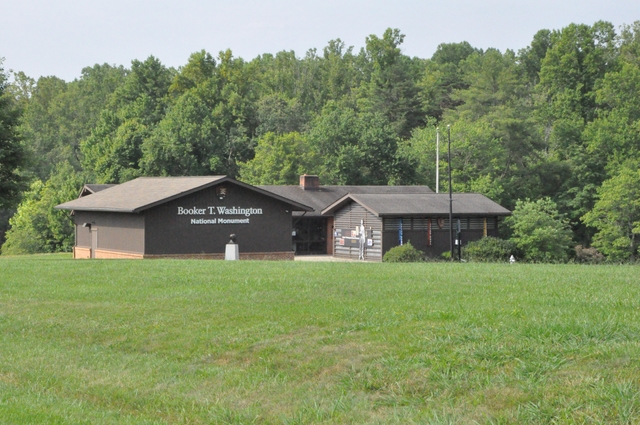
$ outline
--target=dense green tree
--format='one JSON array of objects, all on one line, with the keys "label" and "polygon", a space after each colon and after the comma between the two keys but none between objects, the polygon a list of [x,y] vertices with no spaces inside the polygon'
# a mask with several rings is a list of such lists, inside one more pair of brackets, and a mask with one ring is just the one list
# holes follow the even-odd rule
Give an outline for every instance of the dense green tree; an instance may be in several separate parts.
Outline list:
[{"label": "dense green tree", "polygon": [[219,95],[214,81],[208,81],[188,91],[178,98],[149,138],[145,140],[142,147],[143,157],[141,161],[142,170],[147,175],[192,175],[225,174],[224,160],[226,145],[225,135],[215,115],[217,99]]},{"label": "dense green tree", "polygon": [[453,164],[455,185],[459,191],[481,191],[512,209],[515,205],[515,200],[521,197],[538,197],[546,195],[538,192],[536,188],[528,185],[531,180],[536,180],[536,165],[539,161],[539,152],[543,147],[532,116],[533,105],[529,96],[529,87],[513,52],[508,51],[503,54],[496,50],[490,49],[485,52],[472,54],[461,65],[468,88],[453,92],[453,98],[460,100],[460,106],[445,115],[446,119],[454,123],[455,142]]},{"label": "dense green tree", "polygon": [[461,90],[469,86],[463,79],[463,73],[459,66],[473,53],[483,53],[478,49],[474,48],[467,42],[461,43],[454,43],[440,44],[431,59],[426,64],[424,73],[418,85],[423,109],[426,115],[440,120],[446,110],[452,109],[460,105],[461,100],[451,98],[454,91]]},{"label": "dense green tree", "polygon": [[[12,89],[7,80],[7,75],[2,67],[3,58],[0,58],[0,243],[4,242],[4,237],[8,227],[8,219],[13,213],[13,209],[19,200],[21,192],[26,186],[23,169],[26,164],[26,157],[17,129],[19,116],[24,99],[18,91]],[[28,96],[28,92],[23,92],[24,96]]]},{"label": "dense green tree", "polygon": [[370,70],[369,82],[361,84],[359,105],[362,110],[376,114],[381,114],[388,122],[399,137],[409,137],[412,129],[424,124],[424,115],[420,104],[418,82],[421,76],[422,68],[422,62],[418,60],[413,60],[401,53],[400,46],[404,40],[404,35],[397,29],[388,29],[384,33],[381,39],[373,35],[367,37],[365,51]]},{"label": "dense green tree", "polygon": [[164,115],[167,102],[168,90],[175,74],[173,70],[167,68],[156,58],[151,56],[143,62],[133,59],[131,69],[125,80],[123,85],[119,87],[111,98],[109,103],[110,109],[118,110],[123,119],[138,118],[144,125],[152,125],[160,121]]},{"label": "dense green tree", "polygon": [[506,219],[506,223],[512,228],[513,234],[511,240],[516,244],[517,248],[523,252],[525,260],[535,262],[564,262],[568,260],[572,238],[571,230],[567,219],[559,213],[556,205],[550,198],[543,198],[536,201],[524,200],[518,201],[512,215]]},{"label": "dense green tree", "polygon": [[599,107],[596,118],[588,124],[584,133],[588,153],[592,163],[597,161],[601,176],[606,168],[612,168],[616,170],[620,164],[630,158],[638,158],[640,154],[640,21],[634,33],[632,28],[626,28],[624,32],[622,49],[625,53],[619,58],[620,68],[607,73],[602,79],[595,93],[597,103]]},{"label": "dense green tree", "polygon": [[324,182],[334,184],[369,184],[374,185],[387,184],[391,181],[403,181],[402,170],[398,165],[397,153],[398,137],[392,125],[380,113],[360,112],[346,102],[328,102],[320,115],[314,121],[309,132],[309,139],[314,149],[321,157],[320,173]]},{"label": "dense green tree", "polygon": [[169,88],[169,92],[176,97],[180,95],[213,77],[216,70],[216,62],[212,55],[204,50],[194,53],[190,56],[187,64],[179,69],[179,72],[175,75]]},{"label": "dense green tree", "polygon": [[164,116],[168,101],[168,91],[175,72],[163,66],[159,60],[152,56],[143,62],[134,60],[130,71],[122,83],[109,97],[107,103],[91,133],[81,144],[82,162],[83,169],[91,174],[97,183],[120,183],[141,175],[140,164],[143,143]]},{"label": "dense green tree", "polygon": [[0,210],[13,207],[20,196],[20,192],[23,188],[24,179],[20,173],[20,170],[24,163],[24,152],[18,135],[16,129],[20,112],[14,100],[7,91],[7,77],[2,66],[2,60],[0,57]]},{"label": "dense green tree", "polygon": [[592,244],[610,259],[615,260],[625,260],[638,258],[640,242],[640,162],[630,162],[620,169],[615,176],[605,181],[598,191],[598,198],[593,209],[583,216],[584,222],[597,230]]},{"label": "dense green tree", "polygon": [[[454,189],[458,191],[482,193],[510,208],[514,208],[516,199],[525,196],[535,198],[548,194],[540,193],[540,185],[535,184],[542,170],[538,167],[542,145],[532,114],[533,106],[529,95],[530,88],[513,52],[507,51],[504,55],[493,48],[483,52],[472,52],[457,64],[461,74],[462,88],[453,90],[449,95],[458,107],[446,111],[443,116],[440,163],[442,167],[447,166],[446,147],[445,143],[446,123],[450,123],[452,139],[452,172]],[[428,127],[414,131],[411,139],[402,143],[399,152],[412,166],[416,173],[414,180],[435,187],[435,122],[431,121]],[[446,170],[441,168],[440,172],[443,177]]]},{"label": "dense green tree", "polygon": [[589,122],[594,120],[598,112],[596,97],[596,90],[607,73],[617,70],[619,65],[617,58],[617,37],[612,24],[605,22],[598,22],[591,26],[572,24],[559,31],[552,31],[550,38],[550,45],[542,62],[539,75],[540,82],[536,87],[537,102],[535,112],[543,129],[548,153],[559,161],[566,163],[570,173],[554,197],[562,211],[568,215],[584,243],[589,236],[581,226],[579,218],[593,207],[596,191],[599,186],[606,177],[605,168],[606,164],[599,157],[590,155],[587,148],[584,132]]},{"label": "dense green tree", "polygon": [[83,179],[70,164],[65,163],[57,166],[50,179],[45,183],[38,180],[32,183],[30,190],[25,193],[24,198],[18,207],[16,214],[10,220],[11,227],[6,235],[6,240],[2,246],[1,254],[6,255],[26,254],[42,252],[63,252],[72,250],[74,242],[74,227],[68,212],[54,209],[56,205],[69,201],[77,197],[83,183]]},{"label": "dense green tree", "polygon": [[46,179],[55,165],[59,161],[73,157],[70,139],[62,127],[67,120],[63,116],[68,112],[63,98],[68,86],[64,81],[56,77],[40,77],[33,88],[25,107],[20,128],[20,132],[24,140],[29,153],[30,163],[30,168],[37,177]]},{"label": "dense green tree", "polygon": [[356,56],[353,53],[353,47],[346,47],[345,43],[339,39],[331,40],[323,50],[323,55],[320,63],[321,75],[322,78],[320,87],[323,93],[322,102],[319,109],[329,100],[337,101],[346,96],[351,95],[352,91],[360,85],[362,78],[362,74],[358,69]]},{"label": "dense green tree", "polygon": [[38,178],[46,180],[57,163],[70,162],[76,169],[80,169],[80,142],[88,137],[98,120],[101,112],[110,96],[122,83],[125,77],[125,70],[121,67],[114,67],[107,64],[84,68],[81,77],[68,84],[55,77],[43,77],[32,85],[29,78],[21,74],[14,85],[24,106],[24,113],[21,120],[20,131],[30,156],[30,171]]},{"label": "dense green tree", "polygon": [[[414,129],[411,138],[399,142],[396,154],[400,163],[406,164],[406,173],[407,181],[415,184],[426,185],[436,191],[436,134],[437,122],[432,117],[425,126],[421,128]],[[440,146],[440,187],[444,187],[443,178],[446,171],[446,127],[444,132],[441,131]],[[441,136],[445,134],[445,138]]]},{"label": "dense green tree", "polygon": [[230,51],[224,51],[218,57],[218,64],[211,76],[186,91],[176,98],[167,109],[163,118],[155,127],[148,138],[144,140],[142,147],[141,170],[145,175],[194,175],[223,174],[233,176],[237,175],[239,162],[245,162],[253,156],[253,147],[250,141],[256,130],[254,87],[251,77],[251,70],[243,60],[234,58]]},{"label": "dense green tree", "polygon": [[298,183],[300,174],[313,174],[317,172],[318,156],[312,151],[311,146],[304,136],[299,133],[294,132],[284,134],[267,133],[258,139],[254,158],[250,161],[240,164],[240,179],[245,182],[256,185],[294,185]]},{"label": "dense green tree", "polygon": [[17,72],[9,71],[10,76],[13,77],[13,81],[6,85],[5,89],[7,95],[14,99],[19,109],[22,111],[26,108],[36,86],[36,81],[21,71]]},{"label": "dense green tree", "polygon": [[518,54],[518,59],[522,67],[527,79],[532,86],[535,86],[539,81],[539,75],[542,64],[542,62],[546,55],[548,50],[551,46],[551,31],[545,29],[539,31],[535,34],[530,46],[520,50]]},{"label": "dense green tree", "polygon": [[256,117],[259,123],[255,135],[260,136],[270,132],[278,134],[283,134],[293,132],[299,132],[303,131],[308,120],[302,106],[297,99],[288,100],[283,96],[279,94],[270,94],[262,97],[256,104]]}]

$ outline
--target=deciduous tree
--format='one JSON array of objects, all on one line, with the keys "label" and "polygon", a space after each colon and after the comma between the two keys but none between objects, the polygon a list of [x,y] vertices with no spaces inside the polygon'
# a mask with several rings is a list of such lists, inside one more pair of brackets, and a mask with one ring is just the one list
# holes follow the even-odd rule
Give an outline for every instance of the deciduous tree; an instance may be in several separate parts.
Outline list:
[{"label": "deciduous tree", "polygon": [[13,99],[7,92],[7,77],[2,66],[2,60],[0,57],[0,209],[12,208],[18,200],[24,184],[24,179],[20,173],[20,170],[24,163],[25,158],[23,149],[18,135],[16,131],[20,111],[16,106]]},{"label": "deciduous tree", "polygon": [[548,198],[543,198],[536,201],[524,200],[519,200],[513,213],[506,221],[513,231],[513,235],[511,239],[524,254],[525,260],[536,262],[564,262],[568,260],[572,238],[572,234],[567,219],[559,213],[556,204]]},{"label": "deciduous tree", "polygon": [[605,181],[598,191],[598,198],[593,209],[583,216],[584,222],[597,230],[593,240],[593,245],[609,258],[613,260],[626,260],[634,258],[638,258],[640,242],[640,162],[630,162],[621,168],[615,176]]}]

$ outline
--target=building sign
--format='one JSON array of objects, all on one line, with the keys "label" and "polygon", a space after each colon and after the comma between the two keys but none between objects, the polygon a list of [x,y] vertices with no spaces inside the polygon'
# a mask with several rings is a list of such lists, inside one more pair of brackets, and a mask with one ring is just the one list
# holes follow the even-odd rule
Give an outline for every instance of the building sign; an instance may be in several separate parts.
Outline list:
[{"label": "building sign", "polygon": [[[195,207],[177,207],[177,216],[191,216],[190,220],[190,224],[195,225],[242,224],[250,224],[250,217],[253,215],[263,215],[262,208],[249,208],[234,206],[230,207],[224,206],[209,206],[202,208]],[[207,218],[193,218],[193,216],[203,216]],[[241,215],[241,219],[236,217]]]}]

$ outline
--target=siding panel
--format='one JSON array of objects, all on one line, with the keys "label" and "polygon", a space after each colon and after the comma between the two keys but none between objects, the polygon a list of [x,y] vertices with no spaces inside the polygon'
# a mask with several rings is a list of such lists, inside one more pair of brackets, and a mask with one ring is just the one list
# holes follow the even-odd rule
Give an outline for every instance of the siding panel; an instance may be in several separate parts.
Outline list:
[{"label": "siding panel", "polygon": [[[371,234],[373,242],[373,246],[365,248],[364,256],[367,261],[382,261],[382,220],[369,212],[361,206],[352,202],[335,213],[334,224],[335,229],[348,229],[355,230],[363,220],[366,231],[371,230]],[[349,247],[340,245],[339,238],[335,238],[334,243],[334,256],[344,258],[348,258],[357,260],[359,256],[359,249],[356,247]]]}]

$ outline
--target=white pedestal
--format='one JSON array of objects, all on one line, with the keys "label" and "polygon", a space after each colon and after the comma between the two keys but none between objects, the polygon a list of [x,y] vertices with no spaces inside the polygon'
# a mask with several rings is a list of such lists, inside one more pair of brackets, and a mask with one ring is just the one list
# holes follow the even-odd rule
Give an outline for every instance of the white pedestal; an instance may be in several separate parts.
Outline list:
[{"label": "white pedestal", "polygon": [[226,244],[225,253],[225,260],[239,260],[239,245],[237,244]]}]

